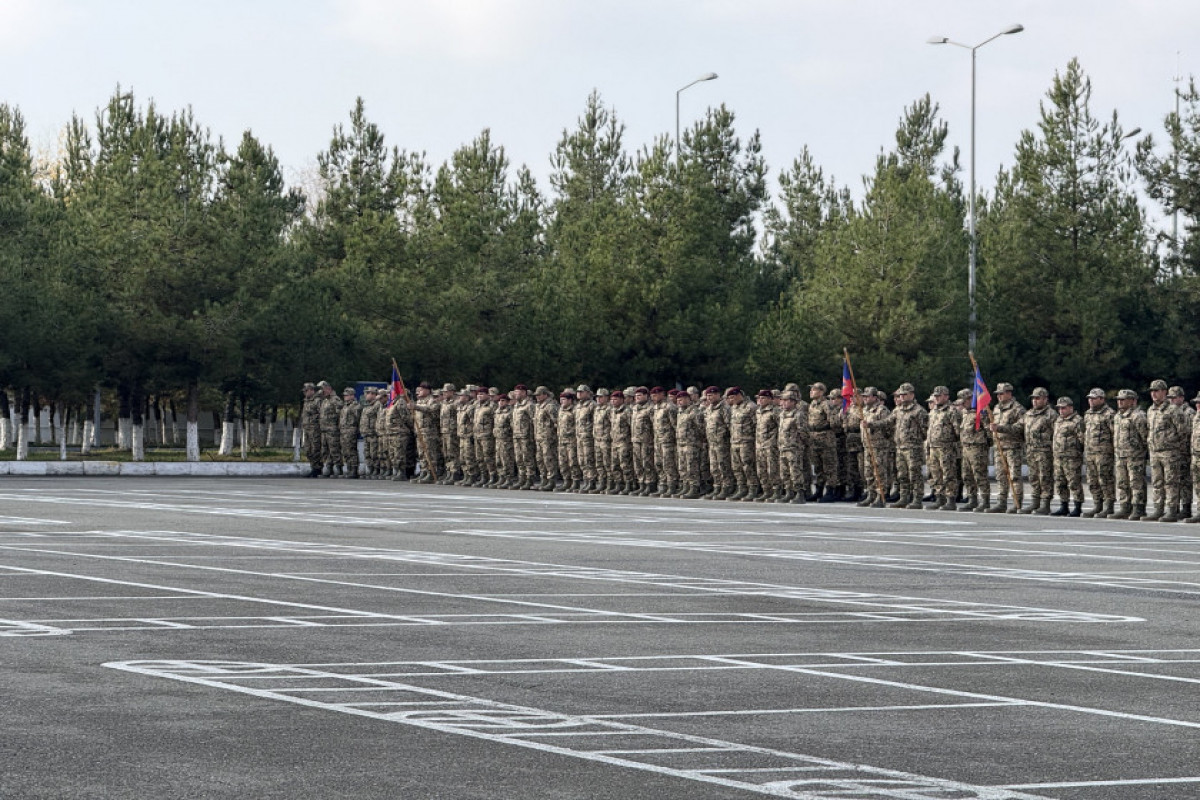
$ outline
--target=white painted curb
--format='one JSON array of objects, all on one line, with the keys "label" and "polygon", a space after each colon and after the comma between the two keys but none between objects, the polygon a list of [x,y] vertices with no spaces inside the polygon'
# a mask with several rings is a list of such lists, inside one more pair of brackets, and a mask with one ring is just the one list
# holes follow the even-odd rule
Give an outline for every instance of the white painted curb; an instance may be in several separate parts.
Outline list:
[{"label": "white painted curb", "polygon": [[95,461],[0,461],[0,476],[6,475],[15,477],[52,476],[144,477],[161,476],[233,477],[306,477],[311,469],[307,463],[257,462],[131,462]]}]

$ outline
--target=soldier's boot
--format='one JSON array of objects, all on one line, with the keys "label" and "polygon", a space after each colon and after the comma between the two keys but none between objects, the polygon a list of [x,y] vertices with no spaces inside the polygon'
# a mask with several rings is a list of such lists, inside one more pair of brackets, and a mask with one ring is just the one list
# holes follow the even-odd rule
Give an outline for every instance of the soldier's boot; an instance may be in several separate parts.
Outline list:
[{"label": "soldier's boot", "polygon": [[1108,519],[1128,519],[1131,511],[1131,504],[1127,503],[1123,503],[1118,506],[1116,511],[1108,514]]},{"label": "soldier's boot", "polygon": [[929,494],[921,498],[921,502],[933,502],[936,500],[936,496],[935,492],[931,490]]},{"label": "soldier's boot", "polygon": [[1181,518],[1179,514],[1179,505],[1176,503],[1172,503],[1166,513],[1158,519],[1161,522],[1178,522]]},{"label": "soldier's boot", "polygon": [[1068,503],[1066,500],[1061,500],[1059,508],[1049,514],[1053,516],[1067,516],[1069,512]]},{"label": "soldier's boot", "polygon": [[1033,495],[1030,507],[1022,507],[1017,513],[1024,514],[1032,514],[1039,509],[1041,501],[1040,495]]},{"label": "soldier's boot", "polygon": [[869,507],[874,501],[875,494],[874,490],[871,490],[861,499],[855,504],[859,507]]},{"label": "soldier's boot", "polygon": [[1077,518],[1081,516],[1082,501],[1074,501],[1070,512],[1068,516]]},{"label": "soldier's boot", "polygon": [[1141,517],[1143,521],[1157,521],[1164,515],[1165,511],[1164,505],[1156,504],[1154,512],[1150,514],[1143,513]]},{"label": "soldier's boot", "polygon": [[345,476],[348,479],[358,479],[360,476],[357,469],[353,468],[347,468],[347,472]]},{"label": "soldier's boot", "polygon": [[1183,520],[1186,523],[1200,523],[1200,514],[1189,516]]},{"label": "soldier's boot", "polygon": [[901,494],[898,488],[897,490],[885,496],[885,500],[892,503],[897,502],[900,498]]},{"label": "soldier's boot", "polygon": [[1192,501],[1184,501],[1181,505],[1181,510],[1179,515],[1181,520],[1192,517]]},{"label": "soldier's boot", "polygon": [[553,491],[555,487],[555,479],[546,476],[537,487],[538,491],[548,492]]},{"label": "soldier's boot", "polygon": [[759,503],[770,502],[773,495],[773,490],[768,486],[759,487],[759,490],[754,497],[754,501]]},{"label": "soldier's boot", "polygon": [[761,494],[761,488],[758,484],[748,486],[746,495],[742,498],[742,502],[752,502],[758,499]]},{"label": "soldier's boot", "polygon": [[[681,480],[671,484],[671,498],[681,499],[685,494],[689,493],[690,482],[686,482]],[[697,485],[696,493],[698,498],[700,495],[699,486]]]},{"label": "soldier's boot", "polygon": [[938,510],[942,508],[946,500],[943,496],[935,493],[933,496],[933,504],[927,507],[930,510]]},{"label": "soldier's boot", "polygon": [[321,475],[321,467],[312,467],[310,464],[310,472],[308,477],[313,478],[319,478]]},{"label": "soldier's boot", "polygon": [[884,496],[878,493],[875,493],[874,497],[869,507],[876,508],[885,508],[885,500]]},{"label": "soldier's boot", "polygon": [[920,510],[924,508],[924,504],[919,494],[913,493],[911,500],[905,507],[912,510]]},{"label": "soldier's boot", "polygon": [[1139,521],[1145,516],[1145,504],[1132,504],[1130,507],[1130,512],[1128,518],[1131,521]]},{"label": "soldier's boot", "polygon": [[[946,494],[943,505],[942,505],[939,510],[956,512],[960,510],[956,499]],[[967,511],[969,508],[964,507],[962,510]]]},{"label": "soldier's boot", "polygon": [[663,497],[665,494],[668,487],[665,481],[660,484],[656,484],[654,491],[649,495],[652,497]]},{"label": "soldier's boot", "polygon": [[699,499],[701,496],[699,485],[695,482],[687,483],[687,492],[682,495],[682,499],[688,499],[690,500]]},{"label": "soldier's boot", "polygon": [[902,493],[892,503],[888,504],[888,508],[898,509],[899,508],[906,508],[910,500],[910,495]]},{"label": "soldier's boot", "polygon": [[[1008,510],[1007,495],[1003,495],[998,498],[996,505],[986,509],[986,513],[1004,513]],[[991,497],[985,497],[985,506],[989,501]]]},{"label": "soldier's boot", "polygon": [[1034,512],[1038,515],[1049,515],[1052,499],[1049,495],[1042,498],[1042,505]]},{"label": "soldier's boot", "polygon": [[1103,518],[1106,516],[1104,512],[1104,501],[1093,498],[1094,505],[1092,510],[1081,514],[1081,517],[1086,519],[1095,518]]},{"label": "soldier's boot", "polygon": [[977,506],[971,510],[975,513],[985,513],[990,511],[990,495],[983,495]]},{"label": "soldier's boot", "polygon": [[820,503],[827,503],[836,502],[837,498],[837,492],[835,487],[829,486],[825,486],[824,491],[818,501]]},{"label": "soldier's boot", "polygon": [[735,491],[723,498],[731,502],[741,501],[747,494],[748,489],[746,485],[741,483],[738,483]]},{"label": "soldier's boot", "polygon": [[818,482],[815,486],[815,491],[807,496],[807,501],[819,501],[822,496],[824,489],[824,485]]}]

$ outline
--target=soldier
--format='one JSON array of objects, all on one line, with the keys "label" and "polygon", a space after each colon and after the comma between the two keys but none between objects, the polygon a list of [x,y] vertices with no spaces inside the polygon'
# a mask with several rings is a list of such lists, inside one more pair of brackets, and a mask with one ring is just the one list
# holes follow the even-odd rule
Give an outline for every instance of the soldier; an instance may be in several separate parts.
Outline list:
[{"label": "soldier", "polygon": [[321,401],[314,384],[310,382],[305,382],[302,388],[303,399],[300,420],[305,446],[306,456],[310,465],[310,472],[309,477],[314,478],[320,477],[323,468],[322,447],[320,428],[320,405]]},{"label": "soldier", "polygon": [[472,421],[473,427],[473,436],[478,464],[478,479],[473,485],[477,487],[494,487],[499,481],[496,460],[496,446],[494,437],[495,405],[492,398],[499,395],[498,391],[494,392],[490,389],[485,393],[482,388],[478,392]]},{"label": "soldier", "polygon": [[1179,473],[1184,444],[1191,440],[1186,418],[1180,409],[1166,400],[1167,388],[1164,380],[1154,380],[1150,387],[1153,404],[1147,412],[1149,431],[1149,453],[1155,508],[1154,512],[1142,518],[1148,521],[1174,522],[1179,520]]},{"label": "soldier", "polygon": [[656,474],[654,454],[653,408],[648,401],[650,391],[642,385],[634,390],[634,405],[631,411],[631,419],[634,469],[640,485],[639,495],[647,496],[655,490]]},{"label": "soldier", "polygon": [[[1081,416],[1076,413],[1072,398],[1062,395],[1057,399],[1058,416],[1054,424],[1052,440],[1055,485],[1061,505],[1052,515],[1080,517],[1083,497],[1082,474],[1084,451],[1085,425]],[[1068,499],[1074,504],[1068,510]]]},{"label": "soldier", "polygon": [[884,430],[891,428],[896,451],[896,471],[899,493],[899,499],[888,507],[916,509],[923,508],[924,479],[922,471],[925,445],[928,426],[928,413],[925,408],[915,402],[915,386],[906,382],[900,385],[894,393],[896,407],[892,414],[881,420],[872,421],[870,428]]},{"label": "soldier", "polygon": [[514,489],[518,487],[514,446],[513,419],[510,394],[502,393],[497,396],[494,417],[493,435],[495,442],[497,473],[496,488],[507,489]]},{"label": "soldier", "polygon": [[382,480],[391,476],[394,468],[391,457],[387,416],[388,403],[390,396],[390,390],[380,389],[377,393],[376,400],[378,410],[375,420],[377,461],[378,465],[378,473],[375,479]]},{"label": "soldier", "polygon": [[808,480],[804,472],[802,431],[807,425],[807,417],[802,415],[797,407],[798,395],[795,390],[785,390],[780,397],[781,409],[778,420],[777,437],[777,446],[779,461],[779,474],[784,493],[778,501],[802,504],[807,500]]},{"label": "soldier", "polygon": [[864,406],[862,394],[856,387],[849,403],[840,412],[842,430],[847,464],[845,469],[848,492],[844,499],[860,503],[868,495],[864,489],[865,480],[870,468],[865,451],[862,433],[862,422],[864,418]]},{"label": "soldier", "polygon": [[444,485],[450,485],[461,479],[461,466],[459,460],[459,440],[457,422],[457,409],[455,404],[457,389],[454,383],[445,383],[442,389],[439,407],[439,428],[441,440],[442,456],[446,471],[438,483]]},{"label": "soldier", "polygon": [[697,499],[701,497],[700,488],[700,454],[703,447],[703,437],[704,421],[699,407],[693,404],[691,395],[687,391],[676,394],[675,401],[678,411],[675,416],[675,438],[677,450],[681,490],[678,496],[684,499]]},{"label": "soldier", "polygon": [[700,482],[699,486],[701,496],[707,499],[715,490],[713,483],[705,428],[707,411],[707,403],[698,386],[690,386],[686,389],[691,401],[691,405],[700,421],[700,431],[701,435],[699,449]]},{"label": "soldier", "polygon": [[715,500],[725,500],[735,493],[735,481],[731,463],[730,438],[730,409],[723,399],[719,387],[709,385],[704,391],[706,405],[704,413],[705,438],[709,453],[709,462],[714,490],[708,497]]},{"label": "soldier", "polygon": [[625,403],[625,393],[617,388],[609,396],[609,410],[608,414],[611,443],[610,473],[612,484],[607,491],[609,495],[616,494],[627,495],[634,491],[636,484],[636,477],[634,469],[632,435],[632,415]]},{"label": "soldier", "polygon": [[759,481],[755,449],[757,412],[757,407],[747,401],[741,388],[734,386],[726,390],[725,396],[729,409],[731,467],[737,491],[726,498],[731,501],[753,501],[759,494]]},{"label": "soldier", "polygon": [[[1193,476],[1191,468],[1191,462],[1193,454],[1189,438],[1185,438],[1181,451],[1179,482],[1179,492],[1181,503],[1180,519],[1186,519],[1192,515],[1192,490]],[[1171,386],[1168,391],[1168,401],[1178,407],[1185,417],[1187,431],[1191,431],[1195,410],[1187,403],[1184,391],[1181,386]]]},{"label": "soldier", "polygon": [[1031,393],[1031,408],[1024,414],[1024,431],[1025,455],[1028,464],[1031,493],[1031,506],[1023,509],[1019,513],[1049,515],[1054,488],[1053,447],[1054,422],[1057,415],[1051,412],[1049,405],[1049,392],[1043,387],[1036,387]]},{"label": "soldier", "polygon": [[868,387],[862,391],[862,400],[860,432],[864,447],[864,459],[863,470],[867,487],[865,495],[856,505],[880,508],[884,507],[888,490],[892,482],[891,450],[894,446],[894,440],[885,430],[871,428],[871,422],[885,419],[891,414],[882,399],[883,395],[876,387]]},{"label": "soldier", "polygon": [[319,414],[322,445],[322,457],[325,475],[332,477],[343,474],[340,444],[339,417],[342,405],[328,381],[321,380],[317,385],[321,393],[321,401]]},{"label": "soldier", "polygon": [[528,395],[528,390],[526,384],[517,384],[513,390],[514,402],[512,410],[514,453],[518,477],[517,489],[527,490],[532,488],[537,470],[537,451],[535,437],[534,406]]},{"label": "soldier", "polygon": [[388,460],[392,470],[392,481],[404,481],[409,479],[409,446],[412,434],[412,412],[409,405],[409,398],[405,395],[396,396],[382,415],[385,431],[385,441],[388,453]]},{"label": "soldier", "polygon": [[577,458],[577,452],[575,406],[576,394],[572,389],[566,388],[559,395],[560,408],[556,417],[559,467],[564,483],[555,490],[574,491],[582,484],[582,475]]},{"label": "soldier", "polygon": [[676,493],[679,481],[676,433],[676,420],[677,408],[674,402],[677,391],[672,389],[669,396],[662,387],[655,386],[650,393],[650,400],[653,405],[652,418],[656,472],[658,488],[651,496],[660,497],[669,497]]},{"label": "soldier", "polygon": [[1148,455],[1149,429],[1147,416],[1137,405],[1137,393],[1130,389],[1121,389],[1117,395],[1118,410],[1113,420],[1113,432],[1116,493],[1120,509],[1109,518],[1137,521],[1146,514],[1146,470]]},{"label": "soldier", "polygon": [[[1019,513],[1023,500],[1022,470],[1024,451],[1024,420],[1025,408],[1013,398],[1013,387],[1011,383],[1001,382],[996,385],[997,405],[991,413],[992,421],[990,426],[995,441],[997,470],[999,485],[998,503],[988,513]],[[1013,501],[1012,509],[1008,509],[1007,504],[1010,493]]]},{"label": "soldier", "polygon": [[810,457],[816,483],[816,493],[808,499],[824,503],[836,500],[836,489],[838,478],[838,469],[836,433],[834,427],[837,417],[825,396],[826,386],[819,382],[810,386],[810,403],[808,412]]},{"label": "soldier", "polygon": [[[1193,408],[1190,444],[1191,460],[1190,467],[1193,484],[1189,489],[1189,493],[1194,493],[1197,499],[1197,504],[1195,508],[1200,509],[1200,408]],[[1188,516],[1184,521],[1188,523],[1195,523],[1200,522],[1200,511],[1195,515]],[[1193,400],[1192,404],[1200,404],[1200,391]]]},{"label": "soldier", "polygon": [[1089,408],[1084,415],[1085,437],[1084,455],[1089,489],[1093,503],[1092,511],[1082,514],[1084,518],[1105,518],[1114,514],[1115,508],[1114,423],[1115,413],[1107,403],[1104,390],[1100,388],[1092,388],[1087,395]]},{"label": "soldier", "polygon": [[929,478],[935,501],[934,509],[956,511],[955,499],[957,495],[958,473],[957,457],[962,414],[959,409],[949,402],[949,389],[945,386],[936,386],[933,392],[934,405],[928,416],[927,434]]},{"label": "soldier", "polygon": [[595,403],[592,413],[592,424],[595,472],[595,485],[589,491],[594,494],[612,493],[615,481],[611,468],[612,454],[612,429],[610,399],[610,390],[602,387],[596,390]]},{"label": "soldier", "polygon": [[538,471],[542,479],[537,488],[543,491],[552,491],[556,486],[559,474],[558,462],[557,417],[558,406],[553,403],[549,389],[544,386],[538,386],[535,390],[534,396],[536,403],[534,411],[534,433],[538,458]]},{"label": "soldier", "polygon": [[440,402],[433,394],[429,383],[423,381],[418,384],[416,392],[416,401],[412,407],[412,420],[419,456],[422,462],[423,474],[418,478],[419,483],[432,484],[444,469],[441,457],[440,414]]},{"label": "soldier", "polygon": [[475,391],[478,387],[473,384],[468,384],[456,394],[454,409],[458,442],[457,460],[461,476],[454,485],[469,486],[478,480],[479,474],[474,435]]},{"label": "soldier", "polygon": [[769,389],[760,389],[756,396],[755,429],[755,466],[762,493],[754,499],[758,502],[773,502],[783,492],[779,477],[778,418],[772,393]]},{"label": "soldier", "polygon": [[844,413],[846,405],[843,401],[841,389],[836,387],[830,390],[825,400],[829,408],[831,427],[834,437],[837,468],[837,479],[833,487],[834,491],[834,501],[846,499],[850,481],[850,457],[848,453],[844,425]]},{"label": "soldier", "polygon": [[594,428],[597,405],[590,386],[581,383],[575,390],[576,398],[574,411],[576,435],[576,458],[582,479],[581,484],[577,489],[580,493],[594,493],[597,485],[597,463]]},{"label": "soldier", "polygon": [[346,478],[355,479],[359,478],[359,462],[358,449],[359,427],[363,409],[356,397],[356,390],[352,387],[346,387],[343,391],[343,403],[339,418],[340,446]]},{"label": "soldier", "polygon": [[959,510],[967,511],[986,512],[990,507],[990,486],[988,474],[988,456],[990,441],[990,432],[983,420],[989,410],[980,409],[978,414],[970,408],[973,394],[968,388],[958,393],[964,405],[959,430],[959,438],[961,449],[961,474],[963,482],[963,492],[966,496],[967,505]]},{"label": "soldier", "polygon": [[369,387],[364,388],[364,403],[359,424],[359,428],[364,444],[363,448],[366,465],[366,479],[374,479],[378,473],[378,434],[376,428],[377,419],[380,407],[376,401],[377,393],[376,387]]}]

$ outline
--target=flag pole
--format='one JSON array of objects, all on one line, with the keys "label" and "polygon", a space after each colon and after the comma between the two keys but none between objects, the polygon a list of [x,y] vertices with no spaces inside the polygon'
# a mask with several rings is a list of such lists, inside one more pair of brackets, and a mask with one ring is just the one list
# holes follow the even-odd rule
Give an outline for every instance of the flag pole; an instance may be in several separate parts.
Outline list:
[{"label": "flag pole", "polygon": [[882,485],[876,455],[869,431],[867,427],[861,394],[857,390],[857,383],[848,353],[848,349],[844,347],[843,351],[846,365],[850,373],[852,385],[855,390],[854,395],[854,402],[860,413],[860,434],[863,438],[869,455],[875,480],[876,490],[878,494],[878,501],[883,502],[884,496],[884,489]]}]

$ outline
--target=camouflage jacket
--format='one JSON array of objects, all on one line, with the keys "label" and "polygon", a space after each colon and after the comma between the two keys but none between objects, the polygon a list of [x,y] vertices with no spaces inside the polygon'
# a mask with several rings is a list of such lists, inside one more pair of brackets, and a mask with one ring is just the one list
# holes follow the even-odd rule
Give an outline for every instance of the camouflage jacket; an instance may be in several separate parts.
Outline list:
[{"label": "camouflage jacket", "polygon": [[377,426],[377,422],[381,408],[377,401],[371,401],[366,404],[362,411],[359,423],[362,434],[365,438],[374,438],[378,436]]},{"label": "camouflage jacket", "polygon": [[476,439],[493,437],[494,433],[495,404],[489,400],[478,401],[473,418],[474,429],[473,433]]},{"label": "camouflage jacket", "polygon": [[919,404],[909,401],[896,407],[889,419],[894,423],[894,439],[897,449],[923,449],[925,443],[929,416],[927,410]]},{"label": "camouflage jacket", "polygon": [[862,452],[864,448],[861,430],[861,425],[865,417],[865,406],[852,402],[847,408],[842,418],[842,424],[845,434],[846,448],[847,452]]},{"label": "camouflage jacket", "polygon": [[779,451],[785,453],[794,453],[802,450],[807,434],[807,415],[802,413],[799,407],[782,410],[779,416],[777,438]]},{"label": "camouflage jacket", "polygon": [[457,441],[458,432],[457,419],[457,410],[455,405],[450,402],[443,401],[439,407],[439,420],[440,430],[443,436],[448,436]]},{"label": "camouflage jacket", "polygon": [[553,446],[557,441],[557,417],[559,406],[552,401],[548,399],[536,404],[534,411],[534,436],[539,443],[543,443]]},{"label": "camouflage jacket", "polygon": [[730,433],[730,408],[723,400],[715,404],[708,405],[704,411],[704,417],[705,437],[710,446],[715,445],[719,447],[728,445]]},{"label": "camouflage jacket", "polygon": [[587,439],[594,441],[594,434],[595,416],[599,408],[593,399],[584,401],[577,401],[574,406],[575,425],[577,438],[581,440]]},{"label": "camouflage jacket", "polygon": [[996,446],[1004,448],[1017,448],[1022,446],[1025,438],[1024,417],[1026,410],[1020,403],[1010,399],[1007,403],[998,403],[991,413],[995,427],[994,436]]},{"label": "camouflage jacket", "polygon": [[1187,419],[1181,409],[1167,401],[1160,404],[1154,404],[1146,411],[1149,430],[1149,452],[1154,453],[1181,453],[1190,437],[1190,428],[1187,424]]},{"label": "camouflage jacket", "polygon": [[339,428],[339,422],[342,405],[342,401],[336,396],[322,397],[319,416],[320,422],[320,427],[323,432],[337,432]]},{"label": "camouflage jacket", "polygon": [[1053,448],[1054,426],[1057,413],[1051,406],[1047,405],[1041,408],[1031,408],[1024,414],[1024,438],[1026,450],[1037,452],[1051,452]]},{"label": "camouflage jacket", "polygon": [[339,426],[342,433],[345,434],[352,431],[357,434],[359,430],[360,420],[363,414],[363,407],[358,401],[353,401],[348,403],[343,403],[339,418]]},{"label": "camouflage jacket", "polygon": [[654,406],[647,401],[642,403],[635,403],[630,410],[631,421],[632,443],[654,442],[653,417]]},{"label": "camouflage jacket", "polygon": [[990,443],[989,414],[986,408],[981,415],[979,427],[976,431],[976,412],[972,409],[962,409],[959,428],[959,440],[963,446],[986,446]]},{"label": "camouflage jacket", "polygon": [[494,412],[493,419],[493,436],[497,441],[504,442],[511,442],[513,439],[513,411],[511,406],[497,406]]},{"label": "camouflage jacket", "polygon": [[383,412],[384,428],[387,435],[399,435],[404,432],[411,429],[412,425],[411,413],[404,398],[399,398]]},{"label": "camouflage jacket", "polygon": [[1117,411],[1113,421],[1113,431],[1114,449],[1117,456],[1122,458],[1145,459],[1147,455],[1149,438],[1148,419],[1146,413],[1138,407]]},{"label": "camouflage jacket", "polygon": [[756,409],[755,435],[756,447],[761,448],[772,448],[777,446],[779,423],[779,418],[774,406],[763,406]]},{"label": "camouflage jacket", "polygon": [[1054,423],[1052,448],[1055,459],[1071,461],[1081,461],[1084,453],[1085,424],[1082,416],[1073,411],[1069,416],[1058,416]]},{"label": "camouflage jacket", "polygon": [[812,403],[808,409],[808,427],[811,434],[818,434],[833,430],[836,417],[833,407],[825,398]]},{"label": "camouflage jacket", "polygon": [[744,444],[756,442],[756,427],[757,407],[744,399],[738,404],[730,406],[730,444]]},{"label": "camouflage jacket", "polygon": [[672,445],[676,444],[676,418],[679,408],[672,402],[664,400],[654,407],[653,416],[653,433],[655,444]]},{"label": "camouflage jacket", "polygon": [[301,414],[301,427],[307,429],[319,429],[320,420],[321,396],[316,394],[311,398],[306,398],[303,402]]},{"label": "camouflage jacket", "polygon": [[1085,455],[1112,455],[1114,451],[1114,423],[1116,415],[1112,408],[1106,404],[1094,409],[1090,407],[1083,416],[1083,423],[1085,427]]},{"label": "camouflage jacket", "polygon": [[619,407],[609,407],[608,413],[611,441],[615,446],[629,446],[632,442],[632,432],[631,425],[632,417],[628,407],[623,404]]},{"label": "camouflage jacket", "polygon": [[594,442],[599,443],[609,443],[612,439],[612,417],[611,419],[612,406],[607,403],[602,405],[597,402],[592,413],[592,429]]},{"label": "camouflage jacket", "polygon": [[431,395],[429,395],[416,401],[413,407],[413,424],[421,429],[422,434],[426,436],[440,436],[440,410],[441,402]]},{"label": "camouflage jacket", "polygon": [[677,445],[681,448],[694,449],[701,447],[704,440],[704,421],[700,408],[695,405],[691,405],[679,410],[675,418],[675,437]]},{"label": "camouflage jacket", "polygon": [[514,404],[512,410],[514,439],[525,440],[533,440],[535,428],[534,419],[534,405],[527,397]]},{"label": "camouflage jacket", "polygon": [[882,401],[864,409],[864,418],[867,424],[871,445],[877,452],[891,450],[894,446],[894,424],[891,419],[892,413]]},{"label": "camouflage jacket", "polygon": [[928,414],[927,443],[932,447],[953,447],[958,444],[962,417],[960,409],[950,403],[934,407]]},{"label": "camouflage jacket", "polygon": [[556,419],[557,427],[557,436],[559,442],[570,441],[576,441],[576,416],[577,408],[573,405],[564,408],[560,406]]}]

